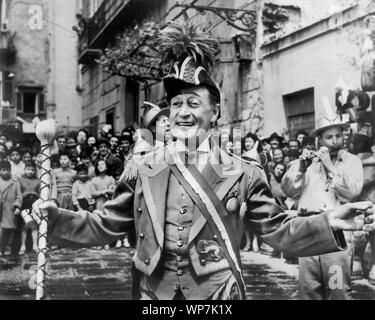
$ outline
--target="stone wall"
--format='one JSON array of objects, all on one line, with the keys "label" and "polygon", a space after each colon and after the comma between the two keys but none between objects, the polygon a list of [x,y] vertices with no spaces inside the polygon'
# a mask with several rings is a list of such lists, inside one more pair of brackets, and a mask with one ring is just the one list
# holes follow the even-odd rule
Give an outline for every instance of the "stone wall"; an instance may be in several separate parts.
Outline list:
[{"label": "stone wall", "polygon": [[[16,84],[23,83],[33,83],[46,86],[49,78],[49,69],[48,65],[50,61],[49,52],[48,25],[47,21],[48,13],[48,0],[27,0],[19,1],[15,0],[9,2],[9,29],[16,32],[14,42],[16,49],[16,63],[14,67],[16,75]],[[41,25],[36,28],[31,21],[33,15],[28,12],[33,7],[41,8],[42,20]],[[36,29],[30,29],[31,26]]]}]

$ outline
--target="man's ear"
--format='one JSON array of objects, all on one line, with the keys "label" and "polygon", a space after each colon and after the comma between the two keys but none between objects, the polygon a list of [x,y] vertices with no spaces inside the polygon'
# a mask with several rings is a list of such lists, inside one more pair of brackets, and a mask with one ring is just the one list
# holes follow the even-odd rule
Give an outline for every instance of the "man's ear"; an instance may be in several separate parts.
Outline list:
[{"label": "man's ear", "polygon": [[149,126],[151,127],[149,128],[152,133],[155,134],[156,134],[156,126],[155,125],[151,125],[153,126]]},{"label": "man's ear", "polygon": [[323,135],[319,134],[316,140],[315,147],[318,149],[321,145],[322,136]]},{"label": "man's ear", "polygon": [[210,119],[211,123],[215,123],[217,121],[219,114],[220,106],[221,105],[217,103],[217,104],[214,105],[212,109],[214,114],[211,119],[211,121]]}]

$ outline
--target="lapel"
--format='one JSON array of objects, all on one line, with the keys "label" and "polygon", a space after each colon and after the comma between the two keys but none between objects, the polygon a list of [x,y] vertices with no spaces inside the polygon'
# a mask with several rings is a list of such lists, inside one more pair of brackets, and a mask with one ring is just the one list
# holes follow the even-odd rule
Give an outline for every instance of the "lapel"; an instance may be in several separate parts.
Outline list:
[{"label": "lapel", "polygon": [[[164,228],[165,220],[168,185],[171,171],[167,163],[172,160],[168,149],[163,149],[162,152],[158,151],[145,156],[139,168],[139,174],[142,184],[142,190],[147,208],[150,216],[159,246],[163,249],[164,243]],[[240,166],[240,163],[227,156],[222,150],[215,150],[210,154],[210,159],[207,163],[202,172],[203,176],[212,187],[221,201],[233,186],[243,175],[243,171]],[[196,237],[205,225],[207,221],[195,206],[193,217],[192,225],[189,236],[189,243]]]},{"label": "lapel", "polygon": [[145,201],[153,226],[157,240],[161,248],[163,248],[164,240],[164,232],[165,216],[167,196],[169,176],[170,176],[170,170],[166,161],[161,161],[160,154],[153,153],[145,157],[142,164],[139,168],[139,174],[142,184],[142,189]]},{"label": "lapel", "polygon": [[[210,160],[203,169],[202,174],[208,183],[213,189],[217,195],[220,201],[222,201],[226,195],[237,181],[241,178],[244,172],[241,168],[241,163],[228,156],[228,155],[219,148],[215,148],[211,154]],[[195,205],[195,211],[193,217],[192,225],[189,236],[189,243],[198,235],[207,222],[203,215],[199,211]]]}]

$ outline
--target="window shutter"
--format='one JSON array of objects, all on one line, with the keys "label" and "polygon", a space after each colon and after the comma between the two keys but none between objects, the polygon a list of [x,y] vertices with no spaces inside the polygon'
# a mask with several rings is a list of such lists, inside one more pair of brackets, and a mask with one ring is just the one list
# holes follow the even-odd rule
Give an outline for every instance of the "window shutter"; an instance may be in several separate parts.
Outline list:
[{"label": "window shutter", "polygon": [[40,93],[38,98],[39,106],[38,104],[38,109],[39,113],[45,113],[45,101],[44,94],[42,93]]},{"label": "window shutter", "polygon": [[3,99],[4,101],[8,101],[12,106],[13,104],[13,81],[12,79],[8,80],[9,79],[5,80],[4,79],[3,92]]},{"label": "window shutter", "polygon": [[23,107],[22,94],[21,92],[17,92],[16,97],[17,112],[22,113],[23,113]]}]

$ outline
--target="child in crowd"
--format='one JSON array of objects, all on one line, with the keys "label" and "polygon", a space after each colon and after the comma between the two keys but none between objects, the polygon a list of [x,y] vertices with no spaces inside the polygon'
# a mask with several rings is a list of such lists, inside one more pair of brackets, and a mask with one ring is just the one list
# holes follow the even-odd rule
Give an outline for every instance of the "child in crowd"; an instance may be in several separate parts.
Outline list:
[{"label": "child in crowd", "polygon": [[32,161],[32,156],[31,151],[27,148],[23,148],[22,150],[21,148],[21,153],[22,161],[25,165],[28,162]]},{"label": "child in crowd", "polygon": [[88,177],[88,170],[84,164],[79,164],[76,169],[77,169],[77,181],[73,183],[72,192],[72,200],[74,207],[75,211],[89,210],[91,213],[94,209],[95,201],[92,195],[93,188],[92,183]]},{"label": "child in crowd", "polygon": [[13,148],[11,149],[10,150],[10,157],[11,171],[11,175],[14,177],[21,178],[24,173],[25,165],[23,161],[21,159],[21,154],[18,148]]},{"label": "child in crowd", "polygon": [[54,169],[52,172],[52,187],[51,198],[57,200],[60,207],[69,210],[73,210],[72,197],[72,187],[78,173],[70,167],[70,154],[67,152],[61,152],[59,158],[60,168]]},{"label": "child in crowd", "polygon": [[0,143],[0,157],[1,161],[6,159],[8,155],[8,150],[6,146],[5,145],[5,144]]},{"label": "child in crowd", "polygon": [[[102,210],[104,203],[112,197],[113,192],[115,188],[115,179],[111,176],[108,175],[108,169],[105,160],[99,160],[96,164],[95,168],[95,172],[96,176],[92,179],[92,183],[93,187],[92,194],[95,200],[97,210]],[[118,240],[116,246],[121,247],[123,240]],[[104,249],[109,249],[110,245],[106,245]]]},{"label": "child in crowd", "polygon": [[36,172],[36,177],[40,179],[41,175],[41,170],[43,155],[40,153],[38,153],[35,158],[35,160],[36,168],[35,166]]},{"label": "child in crowd", "polygon": [[[20,185],[23,199],[22,210],[30,210],[34,202],[39,198],[40,190],[40,180],[37,178],[35,164],[30,161],[25,163],[25,172],[23,176],[19,180]],[[21,245],[20,254],[24,254],[26,250],[26,242],[27,232],[31,229],[31,233],[33,245],[33,250],[37,253],[37,228],[36,224],[32,224],[24,227],[22,231],[21,241]]]},{"label": "child in crowd", "polygon": [[95,168],[95,172],[96,176],[92,180],[93,189],[92,194],[95,200],[96,204],[96,210],[102,210],[105,202],[112,197],[113,192],[115,188],[115,179],[107,174],[107,166],[105,160],[99,160]]},{"label": "child in crowd", "polygon": [[71,157],[70,160],[70,167],[72,170],[76,170],[76,168],[78,164],[78,158],[74,157]]},{"label": "child in crowd", "polygon": [[80,155],[81,162],[85,165],[88,171],[88,178],[91,179],[95,177],[96,176],[95,171],[95,167],[92,163],[91,159],[91,155],[87,150],[83,150]]},{"label": "child in crowd", "polygon": [[[5,256],[6,252],[7,246],[12,244],[15,232],[19,225],[22,202],[22,195],[20,185],[17,179],[13,178],[11,174],[11,165],[9,161],[0,161],[0,199],[1,207],[0,205],[1,228],[0,249],[1,255]],[[12,255],[17,253],[10,252]]]}]

